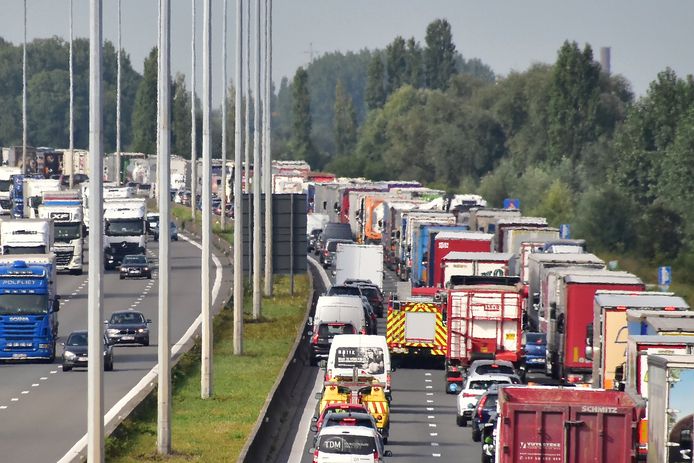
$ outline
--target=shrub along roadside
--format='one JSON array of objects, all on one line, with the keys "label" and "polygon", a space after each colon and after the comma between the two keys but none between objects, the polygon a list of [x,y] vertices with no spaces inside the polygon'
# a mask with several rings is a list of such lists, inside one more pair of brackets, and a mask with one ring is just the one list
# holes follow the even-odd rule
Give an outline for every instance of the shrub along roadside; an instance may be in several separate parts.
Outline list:
[{"label": "shrub along roadside", "polygon": [[[305,313],[309,289],[308,275],[296,277],[295,296],[289,296],[289,278],[279,277],[275,281],[273,298],[263,298],[263,320],[254,323],[247,315],[244,333],[244,356],[233,356],[233,317],[231,308],[225,308],[216,318],[214,324],[214,397],[208,400],[200,400],[200,353],[198,344],[184,356],[173,372],[172,425],[172,439],[173,455],[167,461],[227,462],[236,460],[250,432],[294,341]],[[118,463],[129,463],[163,460],[156,453],[156,393],[152,393],[114,433],[107,441],[107,460]]]}]

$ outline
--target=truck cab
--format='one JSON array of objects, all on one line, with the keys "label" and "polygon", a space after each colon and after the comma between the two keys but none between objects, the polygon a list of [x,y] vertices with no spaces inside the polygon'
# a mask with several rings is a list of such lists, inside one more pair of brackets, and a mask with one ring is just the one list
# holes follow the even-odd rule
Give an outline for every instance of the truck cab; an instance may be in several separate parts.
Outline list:
[{"label": "truck cab", "polygon": [[0,223],[0,238],[2,245],[2,254],[45,254],[51,251],[54,241],[51,220],[47,219],[23,219],[21,220],[5,220]]},{"label": "truck cab", "polygon": [[146,227],[145,223],[146,211],[146,203],[144,198],[130,198],[122,199],[105,200],[104,207],[104,263],[107,270],[116,268],[122,262],[124,255],[141,254],[146,254]]},{"label": "truck cab", "polygon": [[51,362],[55,359],[58,327],[59,298],[56,294],[55,257],[52,253],[42,255],[0,256],[0,360],[27,360],[42,359]]},{"label": "truck cab", "polygon": [[59,192],[45,195],[43,202],[39,207],[39,218],[52,220],[55,240],[51,250],[56,254],[57,270],[68,271],[73,274],[82,274],[83,268],[83,214],[82,201],[78,193],[66,192]]},{"label": "truck cab", "polygon": [[0,215],[10,215],[12,212],[12,201],[10,196],[13,183],[12,176],[21,174],[21,169],[17,167],[2,166],[0,169]]}]

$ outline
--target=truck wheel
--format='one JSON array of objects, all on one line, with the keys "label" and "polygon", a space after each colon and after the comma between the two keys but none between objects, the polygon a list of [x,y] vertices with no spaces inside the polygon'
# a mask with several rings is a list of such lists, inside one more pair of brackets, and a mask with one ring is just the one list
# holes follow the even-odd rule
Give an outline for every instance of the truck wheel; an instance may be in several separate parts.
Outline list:
[{"label": "truck wheel", "polygon": [[83,270],[81,267],[78,269],[74,269],[69,272],[73,275],[81,275],[83,274]]},{"label": "truck wheel", "polygon": [[110,362],[105,364],[104,369],[106,371],[113,371],[113,361],[111,360]]},{"label": "truck wheel", "polygon": [[473,424],[472,427],[472,431],[471,436],[473,441],[476,442],[480,442],[481,440],[481,432],[477,426]]},{"label": "truck wheel", "polygon": [[456,424],[461,427],[465,427],[467,424],[467,423],[463,416],[456,415]]},{"label": "truck wheel", "polygon": [[70,366],[63,365],[63,369],[62,367],[63,372],[68,372],[72,370],[72,367]]},{"label": "truck wheel", "polygon": [[312,355],[310,355],[309,358],[309,365],[312,366],[317,366],[318,364],[317,358]]},{"label": "truck wheel", "polygon": [[48,363],[52,364],[55,360],[56,354],[56,344],[55,340],[52,344],[52,349],[51,354],[47,362]]}]

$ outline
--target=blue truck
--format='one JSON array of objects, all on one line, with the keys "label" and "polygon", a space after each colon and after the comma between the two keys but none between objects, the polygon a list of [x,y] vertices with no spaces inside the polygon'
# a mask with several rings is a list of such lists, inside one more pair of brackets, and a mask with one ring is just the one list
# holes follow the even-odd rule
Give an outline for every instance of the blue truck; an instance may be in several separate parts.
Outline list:
[{"label": "blue truck", "polygon": [[21,360],[43,360],[51,362],[55,359],[58,328],[59,297],[56,293],[56,267],[54,254],[45,254],[41,255],[8,255],[0,257],[0,361]]},{"label": "blue truck", "polygon": [[432,256],[431,247],[433,242],[433,238],[439,231],[464,231],[469,229],[467,225],[454,226],[452,225],[428,224],[418,224],[414,234],[413,244],[411,252],[412,264],[410,279],[413,287],[433,286],[433,281],[430,282],[430,257]]}]

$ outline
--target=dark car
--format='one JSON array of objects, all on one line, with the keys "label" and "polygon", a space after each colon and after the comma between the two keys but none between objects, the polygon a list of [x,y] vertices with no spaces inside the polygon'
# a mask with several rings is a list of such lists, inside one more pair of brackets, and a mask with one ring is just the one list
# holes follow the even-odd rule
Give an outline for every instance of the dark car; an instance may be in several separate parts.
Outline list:
[{"label": "dark car", "polygon": [[499,390],[504,387],[509,386],[502,384],[492,384],[484,394],[479,399],[475,407],[472,418],[471,430],[472,434],[472,440],[475,442],[481,442],[485,425],[489,422],[491,417],[496,415],[498,396],[499,398]]},{"label": "dark car", "polygon": [[317,241],[319,236],[322,231],[322,229],[313,229],[307,236],[307,248],[308,252],[315,250],[316,244]]},{"label": "dark car", "polygon": [[334,285],[329,288],[327,295],[330,296],[361,296],[362,294],[360,288],[356,286],[340,285]]},{"label": "dark car", "polygon": [[[177,226],[174,222],[170,222],[170,239],[174,241],[178,241],[178,230]],[[157,227],[154,232],[154,240],[158,242],[159,236],[159,227]]]},{"label": "dark car", "polygon": [[322,323],[314,328],[311,338],[311,342],[310,365],[315,366],[320,359],[327,359],[330,349],[332,341],[335,335],[344,334],[356,334],[356,329],[352,324],[340,322],[333,322],[331,323]]},{"label": "dark car", "polygon": [[[64,372],[70,371],[74,368],[87,368],[88,364],[88,332],[85,330],[71,332],[63,346],[62,364]],[[103,340],[104,348],[104,370],[109,371],[113,371],[113,350],[105,335]]]},{"label": "dark car", "polygon": [[546,333],[525,333],[525,340],[524,350],[525,356],[525,365],[527,370],[540,370],[544,371],[546,366],[546,354],[547,342]]},{"label": "dark car", "polygon": [[356,412],[350,411],[346,412],[336,411],[332,411],[325,415],[321,428],[325,428],[331,426],[364,426],[379,431],[375,420],[373,416],[367,412]]},{"label": "dark car", "polygon": [[366,327],[367,334],[373,335],[377,335],[377,317],[375,312],[373,308],[366,297],[367,296],[361,296],[363,304]]},{"label": "dark car", "polygon": [[158,229],[159,225],[160,217],[158,213],[148,213],[146,217],[146,226],[148,235],[156,236],[158,233]]},{"label": "dark car", "polygon": [[148,346],[150,341],[149,326],[151,320],[145,318],[145,316],[140,312],[130,310],[113,312],[111,317],[105,321],[107,338],[110,344],[140,344],[144,346]]},{"label": "dark car", "polygon": [[151,267],[147,257],[144,255],[125,255],[120,267],[120,279],[131,278],[143,278],[152,279],[152,274]]},{"label": "dark car", "polygon": [[352,239],[329,239],[324,248],[319,255],[319,259],[324,268],[328,268],[334,264],[338,245],[341,243],[353,243]]},{"label": "dark car", "polygon": [[369,413],[369,412],[365,405],[361,404],[347,403],[333,403],[331,404],[327,404],[323,410],[319,415],[312,418],[312,422],[311,431],[317,433],[321,430],[323,422],[328,415],[332,413],[340,413],[345,414],[357,412],[360,413]]},{"label": "dark car", "polygon": [[329,239],[342,239],[352,241],[353,239],[352,232],[349,224],[337,223],[329,223],[326,224],[322,233],[320,234],[316,243],[316,254],[319,255],[323,250],[325,245]]},{"label": "dark car", "polygon": [[[384,299],[383,295],[378,286],[371,284],[358,283],[354,285],[359,287],[362,295],[366,296],[378,317],[381,318],[384,316]],[[345,284],[348,284],[346,280]]]}]

